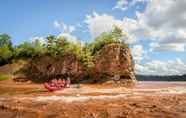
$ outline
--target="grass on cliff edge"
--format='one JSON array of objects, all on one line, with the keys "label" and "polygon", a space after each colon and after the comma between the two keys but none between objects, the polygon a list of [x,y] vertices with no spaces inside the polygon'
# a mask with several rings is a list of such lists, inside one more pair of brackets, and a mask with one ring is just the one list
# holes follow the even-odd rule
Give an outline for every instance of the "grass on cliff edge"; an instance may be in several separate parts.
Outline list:
[{"label": "grass on cliff edge", "polygon": [[9,79],[9,77],[5,75],[0,74],[0,81]]}]

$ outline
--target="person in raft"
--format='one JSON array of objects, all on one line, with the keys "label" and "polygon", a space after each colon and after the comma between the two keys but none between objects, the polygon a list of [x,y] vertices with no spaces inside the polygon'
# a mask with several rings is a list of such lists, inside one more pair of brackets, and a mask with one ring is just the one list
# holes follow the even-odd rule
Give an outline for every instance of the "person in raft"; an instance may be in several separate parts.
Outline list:
[{"label": "person in raft", "polygon": [[45,82],[44,85],[44,87],[50,91],[52,91],[61,90],[65,88],[69,88],[70,86],[70,79],[68,76],[67,80],[63,79],[62,80],[60,79],[56,80],[58,79],[54,79],[49,82]]},{"label": "person in raft", "polygon": [[66,83],[66,87],[69,88],[70,88],[71,80],[70,82],[70,77],[67,77]]}]

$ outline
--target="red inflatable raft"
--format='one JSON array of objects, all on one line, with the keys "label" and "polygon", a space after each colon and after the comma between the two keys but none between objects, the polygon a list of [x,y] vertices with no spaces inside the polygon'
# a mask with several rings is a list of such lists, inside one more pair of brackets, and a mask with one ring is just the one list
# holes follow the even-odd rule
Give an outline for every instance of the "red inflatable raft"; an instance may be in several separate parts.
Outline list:
[{"label": "red inflatable raft", "polygon": [[55,80],[53,80],[49,82],[44,83],[44,86],[47,90],[53,92],[51,91],[63,90],[65,88],[69,88],[70,86],[70,80],[66,80],[62,79],[64,80],[58,79],[60,80],[53,79]]}]

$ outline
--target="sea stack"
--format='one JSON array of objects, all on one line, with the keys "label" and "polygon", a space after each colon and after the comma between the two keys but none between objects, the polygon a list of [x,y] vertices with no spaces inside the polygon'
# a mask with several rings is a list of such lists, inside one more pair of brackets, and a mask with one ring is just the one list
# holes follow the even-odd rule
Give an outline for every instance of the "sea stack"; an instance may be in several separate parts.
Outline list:
[{"label": "sea stack", "polygon": [[110,83],[116,83],[118,86],[118,84],[122,86],[134,85],[134,84],[136,81],[134,70],[134,63],[132,58],[131,51],[129,47],[126,47],[119,43],[114,43],[106,45],[105,45],[97,54],[95,57],[95,63],[94,74],[98,80],[104,79],[105,80]]}]

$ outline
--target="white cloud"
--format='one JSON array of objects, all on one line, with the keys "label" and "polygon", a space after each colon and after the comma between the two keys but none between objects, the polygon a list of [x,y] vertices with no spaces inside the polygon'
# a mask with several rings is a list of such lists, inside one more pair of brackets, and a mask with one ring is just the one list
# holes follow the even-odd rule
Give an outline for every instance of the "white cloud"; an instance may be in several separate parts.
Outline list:
[{"label": "white cloud", "polygon": [[112,16],[106,14],[100,15],[95,12],[94,11],[92,15],[87,15],[86,18],[85,23],[87,24],[92,37],[94,38],[98,36],[102,33],[104,32],[108,32],[112,30],[114,25],[116,25],[120,24],[121,21],[117,20]]},{"label": "white cloud", "polygon": [[34,37],[29,40],[32,42],[32,43],[36,41],[36,40],[40,42],[41,44],[45,44],[46,42],[46,38],[42,37]]},{"label": "white cloud", "polygon": [[[114,25],[116,25],[122,28],[124,32],[126,32],[129,34],[127,39],[125,39],[127,43],[132,44],[136,43],[137,42],[141,39],[145,38],[150,39],[154,41],[156,41],[156,43],[165,43],[164,45],[166,45],[167,48],[170,47],[170,50],[168,51],[179,51],[182,49],[184,50],[184,48],[181,48],[178,50],[177,48],[173,48],[179,46],[185,47],[183,46],[183,42],[185,46],[186,40],[186,30],[182,28],[168,28],[163,25],[161,25],[165,27],[156,28],[152,25],[147,22],[150,21],[151,18],[149,17],[151,16],[147,15],[151,13],[147,12],[149,8],[148,8],[150,5],[151,7],[153,3],[149,2],[149,6],[148,5],[147,10],[143,14],[137,13],[138,19],[135,19],[124,17],[123,20],[116,19],[116,18],[110,15],[106,14],[99,14],[95,12],[94,11],[92,15],[87,15],[86,19],[85,21],[88,26],[89,31],[92,37],[94,38],[100,35],[101,33],[111,31]],[[166,43],[170,43],[172,44],[167,44],[167,46]],[[172,46],[172,45],[176,45],[177,46]],[[151,10],[152,12],[154,11],[152,10]],[[181,44],[182,42],[182,46]]]},{"label": "white cloud", "polygon": [[84,41],[80,40],[75,36],[70,33],[69,33],[63,32],[65,33],[61,33],[57,36],[60,37],[65,37],[67,41],[71,42],[75,44],[81,44],[82,46],[86,43]]},{"label": "white cloud", "polygon": [[143,14],[139,14],[138,16],[139,22],[140,22],[145,25],[143,26],[148,33],[148,34],[150,38],[155,40],[158,46],[154,47],[156,51],[157,50],[161,51],[165,49],[167,51],[184,51],[184,46],[186,43],[186,17],[186,1],[184,0],[153,0],[149,2],[145,11]]},{"label": "white cloud", "polygon": [[185,45],[184,44],[176,43],[161,44],[159,43],[151,43],[151,49],[149,50],[154,51],[171,51],[184,52],[184,49]]},{"label": "white cloud", "polygon": [[129,2],[126,0],[118,0],[116,6],[112,8],[115,9],[119,9],[123,11],[129,8],[128,7]]},{"label": "white cloud", "polygon": [[61,32],[71,33],[75,31],[76,29],[76,27],[72,25],[68,25],[61,21],[62,22],[60,22],[56,20],[55,22],[54,20],[54,27],[60,31]]},{"label": "white cloud", "polygon": [[128,8],[133,6],[137,4],[138,3],[143,3],[149,1],[147,0],[130,0],[132,1],[126,0],[118,0],[115,6],[112,8],[113,10],[118,9],[124,11],[128,9]]},{"label": "white cloud", "polygon": [[[136,44],[136,46],[134,45],[132,50],[134,59],[136,63],[136,69],[138,73],[146,74],[161,75],[173,75],[186,73],[186,65],[180,59],[168,61],[169,62],[158,60],[151,60],[144,64],[140,64],[142,60],[146,59],[147,53],[151,53],[148,51],[157,51],[161,52],[162,51],[184,52],[186,45],[186,10],[186,0],[149,0],[146,8],[143,13],[136,13],[137,19],[128,18],[126,17],[121,20],[107,14],[99,14],[95,12],[91,15],[87,15],[86,20],[88,27],[89,31],[93,38],[98,37],[101,33],[110,31],[113,27],[113,25],[117,25],[121,27],[123,31],[129,34],[128,42],[131,44]],[[123,9],[127,9],[130,5],[126,6],[126,4],[135,4],[139,2],[147,2],[147,0],[143,1],[144,0],[138,0],[133,3],[126,3],[122,2],[118,3]],[[138,44],[142,40],[147,41],[145,45],[149,45],[150,46],[149,50],[145,51],[142,45]],[[119,5],[118,7],[113,9],[119,9]]]},{"label": "white cloud", "polygon": [[[149,0],[146,8],[144,12],[145,13],[138,13],[137,11],[137,19],[125,18],[124,18],[122,22],[124,28],[125,26],[127,31],[128,32],[133,39],[133,40],[138,41],[143,38],[149,39],[156,43],[156,46],[152,46],[150,50],[159,51],[185,51],[184,46],[185,48],[186,42],[186,6],[186,0]],[[147,0],[133,0],[135,1],[127,2],[128,7],[132,6],[131,5],[131,4],[135,4],[139,2],[147,2]],[[127,4],[122,4],[123,6]],[[120,1],[124,1],[126,0],[122,0]]]},{"label": "white cloud", "polygon": [[146,23],[153,28],[171,28],[169,29],[174,30],[174,28],[186,28],[186,21],[185,23],[186,18],[184,17],[186,14],[186,10],[185,5],[186,7],[186,1],[184,0],[151,0],[147,6],[146,10],[143,17]]},{"label": "white cloud", "polygon": [[133,45],[132,52],[132,53],[135,63],[139,64],[144,57],[143,57],[145,53],[142,45],[135,45],[134,47]]},{"label": "white cloud", "polygon": [[[138,13],[137,11],[137,19],[126,18],[125,17],[123,21],[124,27],[127,27],[127,29],[130,35],[134,38],[137,38],[134,40],[140,40],[138,39],[144,38],[154,40],[152,41],[156,43],[156,46],[153,46],[150,48],[155,51],[185,51],[184,46],[185,48],[186,42],[186,6],[186,1],[184,0],[152,0],[148,2],[148,3],[144,13]],[[156,48],[154,49],[152,49],[152,48]]]},{"label": "white cloud", "polygon": [[[84,42],[80,40],[78,40],[78,38],[72,34],[76,29],[76,27],[72,25],[68,25],[61,21],[62,22],[56,21],[54,21],[54,27],[58,29],[60,31],[60,35],[59,33],[58,37],[65,37],[66,39],[67,40],[74,43],[82,43],[80,44],[84,45]],[[81,25],[79,24],[78,24],[77,27]]]},{"label": "white cloud", "polygon": [[[94,38],[95,38],[104,32],[108,32],[112,30],[114,26],[117,26],[121,28],[122,30],[123,28],[123,32],[126,32],[127,37],[123,38],[125,39],[127,43],[132,44],[136,42],[136,38],[135,35],[131,35],[134,32],[131,32],[137,29],[135,28],[137,28],[139,24],[132,19],[127,19],[127,18],[123,20],[119,20],[110,15],[104,14],[101,15],[95,12],[94,11],[92,15],[87,15],[85,22],[88,26],[89,31],[93,39]],[[128,33],[129,35],[127,35]]]},{"label": "white cloud", "polygon": [[185,74],[186,70],[186,64],[181,61],[183,60],[179,59],[175,59],[177,60],[162,61],[158,60],[153,60],[144,64],[137,64],[135,69],[136,69],[137,74],[150,75],[181,75]]}]

